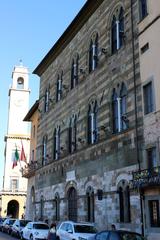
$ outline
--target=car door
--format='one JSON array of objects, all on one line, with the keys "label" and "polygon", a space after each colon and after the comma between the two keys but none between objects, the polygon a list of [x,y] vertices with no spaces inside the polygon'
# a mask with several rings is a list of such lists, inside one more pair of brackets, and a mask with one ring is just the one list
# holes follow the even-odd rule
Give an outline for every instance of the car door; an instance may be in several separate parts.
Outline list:
[{"label": "car door", "polygon": [[62,223],[62,224],[59,229],[59,236],[60,240],[67,240],[66,237],[67,223]]},{"label": "car door", "polygon": [[24,237],[28,240],[30,239],[30,234],[32,229],[32,225],[34,224],[28,223],[25,230],[25,233]]},{"label": "car door", "polygon": [[72,240],[73,238],[73,228],[72,224],[68,223],[67,222],[66,231],[66,239],[68,240]]}]

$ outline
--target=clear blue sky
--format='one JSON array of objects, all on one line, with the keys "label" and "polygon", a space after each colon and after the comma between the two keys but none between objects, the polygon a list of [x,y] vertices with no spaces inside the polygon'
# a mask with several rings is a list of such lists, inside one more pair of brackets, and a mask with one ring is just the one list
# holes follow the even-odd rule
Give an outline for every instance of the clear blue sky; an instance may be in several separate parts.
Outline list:
[{"label": "clear blue sky", "polygon": [[32,74],[33,71],[67,27],[87,0],[13,0],[1,0],[0,3],[0,80],[1,84],[0,93],[0,109],[1,113],[0,134],[0,190],[2,185],[3,170],[4,164],[4,136],[7,132],[8,110],[8,94],[9,86],[12,82],[11,76],[14,66],[19,64],[19,60],[23,59],[23,65],[29,68],[30,76],[30,87],[31,91],[30,100],[30,107],[38,97],[39,89],[39,78]]}]

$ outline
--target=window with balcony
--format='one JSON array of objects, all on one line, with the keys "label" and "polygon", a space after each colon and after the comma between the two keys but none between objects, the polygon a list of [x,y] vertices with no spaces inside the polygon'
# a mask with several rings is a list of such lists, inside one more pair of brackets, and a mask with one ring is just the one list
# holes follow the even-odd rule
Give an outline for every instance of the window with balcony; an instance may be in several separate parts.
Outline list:
[{"label": "window with balcony", "polygon": [[54,146],[54,150],[52,151],[54,151],[53,154],[54,160],[58,160],[60,157],[60,127],[56,127],[58,128],[55,128],[54,133],[53,142]]},{"label": "window with balcony", "polygon": [[150,82],[144,86],[143,87],[144,104],[144,114],[148,114],[154,111],[154,107],[153,96],[153,89],[152,82]]},{"label": "window with balcony", "polygon": [[152,148],[147,149],[147,155],[148,165],[148,169],[155,169],[153,168],[157,167],[156,151],[156,147],[152,147]]},{"label": "window with balcony", "polygon": [[78,82],[78,71],[79,67],[78,69],[79,61],[79,56],[75,56],[77,57],[72,60],[71,71],[71,89],[75,88],[77,86]]},{"label": "window with balcony", "polygon": [[97,68],[98,64],[98,34],[97,34],[91,39],[89,49],[89,73],[93,71]]},{"label": "window with balcony", "polygon": [[98,140],[98,135],[97,120],[97,114],[98,110],[97,101],[93,101],[89,104],[88,117],[88,142],[89,144],[93,144],[97,142]]},{"label": "window with balcony", "polygon": [[69,142],[68,140],[69,153],[72,153],[76,151],[77,147],[77,118],[76,116],[72,116],[70,120],[68,132],[69,137],[68,138]]},{"label": "window with balcony", "polygon": [[124,11],[122,7],[118,10],[119,14],[117,14],[117,13],[113,15],[112,21],[111,32],[111,38],[112,50],[112,54],[113,54],[123,46],[124,42]]},{"label": "window with balcony", "polygon": [[113,129],[113,133],[117,133],[127,129],[128,127],[127,109],[127,91],[126,87],[124,83],[122,83],[120,90],[119,87],[120,87],[119,84],[117,89],[114,88],[113,90],[112,97],[112,113]]},{"label": "window with balcony", "polygon": [[144,19],[147,15],[148,14],[147,7],[147,0],[139,0],[139,6],[140,20]]}]

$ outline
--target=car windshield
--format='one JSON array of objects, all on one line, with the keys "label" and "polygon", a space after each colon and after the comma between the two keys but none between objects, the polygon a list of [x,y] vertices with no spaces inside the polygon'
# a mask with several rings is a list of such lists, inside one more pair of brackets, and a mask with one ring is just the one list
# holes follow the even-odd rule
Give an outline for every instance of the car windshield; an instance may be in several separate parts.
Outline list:
[{"label": "car windshield", "polygon": [[33,228],[36,229],[49,229],[49,226],[45,224],[34,224]]},{"label": "car windshield", "polygon": [[74,225],[74,229],[76,233],[96,233],[97,231],[94,226],[84,225]]},{"label": "car windshield", "polygon": [[31,222],[28,220],[21,220],[20,222],[20,226],[23,227],[25,227],[28,222]]},{"label": "car windshield", "polygon": [[144,240],[142,239],[144,238],[139,235],[135,233],[127,233],[129,232],[125,233],[124,231],[124,233],[120,233],[121,239],[122,240]]}]

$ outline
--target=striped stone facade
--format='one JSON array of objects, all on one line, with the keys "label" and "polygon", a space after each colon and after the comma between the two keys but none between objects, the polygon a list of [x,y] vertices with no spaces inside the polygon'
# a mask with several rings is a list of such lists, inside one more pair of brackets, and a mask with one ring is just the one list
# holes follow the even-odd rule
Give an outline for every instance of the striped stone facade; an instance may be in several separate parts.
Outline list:
[{"label": "striped stone facade", "polygon": [[[59,220],[63,220],[68,218],[68,192],[70,188],[75,188],[77,196],[77,221],[88,221],[88,197],[87,193],[88,189],[92,189],[94,204],[94,214],[91,218],[96,224],[99,229],[109,227],[113,223],[119,228],[124,228],[134,230],[141,232],[141,214],[139,194],[133,189],[130,183],[132,179],[132,171],[138,169],[138,164],[141,160],[142,156],[140,148],[143,137],[142,98],[139,62],[138,32],[137,25],[139,20],[138,15],[138,8],[137,1],[133,1],[133,7],[128,0],[123,1],[115,0],[99,0],[95,3],[87,2],[79,14],[65,32],[52,49],[42,61],[35,71],[40,77],[40,96],[39,109],[40,113],[37,143],[37,156],[38,168],[35,174],[35,193],[36,219],[42,218],[52,220],[58,220],[56,216],[55,197],[57,193],[59,197]],[[128,128],[118,133],[113,133],[112,104],[112,100],[113,89],[120,91],[123,82],[126,86],[127,90],[127,114]],[[111,53],[111,27],[113,15],[118,13],[121,6],[124,8],[124,31],[123,46],[114,54]],[[95,100],[97,101],[98,110],[97,115],[98,141],[94,144],[87,144],[87,116],[89,103]],[[120,202],[118,190],[119,186],[128,184],[130,195],[130,221],[125,221],[121,222],[120,215]],[[75,152],[71,154],[68,153],[68,131],[70,118],[74,115],[77,115],[77,148]],[[96,69],[90,73],[88,69],[89,49],[90,40],[98,33],[98,65]],[[72,89],[70,88],[71,68],[72,58],[78,53],[79,57],[79,64],[78,85]],[[54,129],[59,125],[61,130],[60,141],[61,151],[59,160],[53,160],[53,139]],[[57,76],[62,73],[63,80],[62,99],[56,103],[56,86]],[[42,138],[47,135],[47,158],[43,167],[42,165]],[[44,113],[44,97],[46,89],[49,89],[49,110]]]}]

